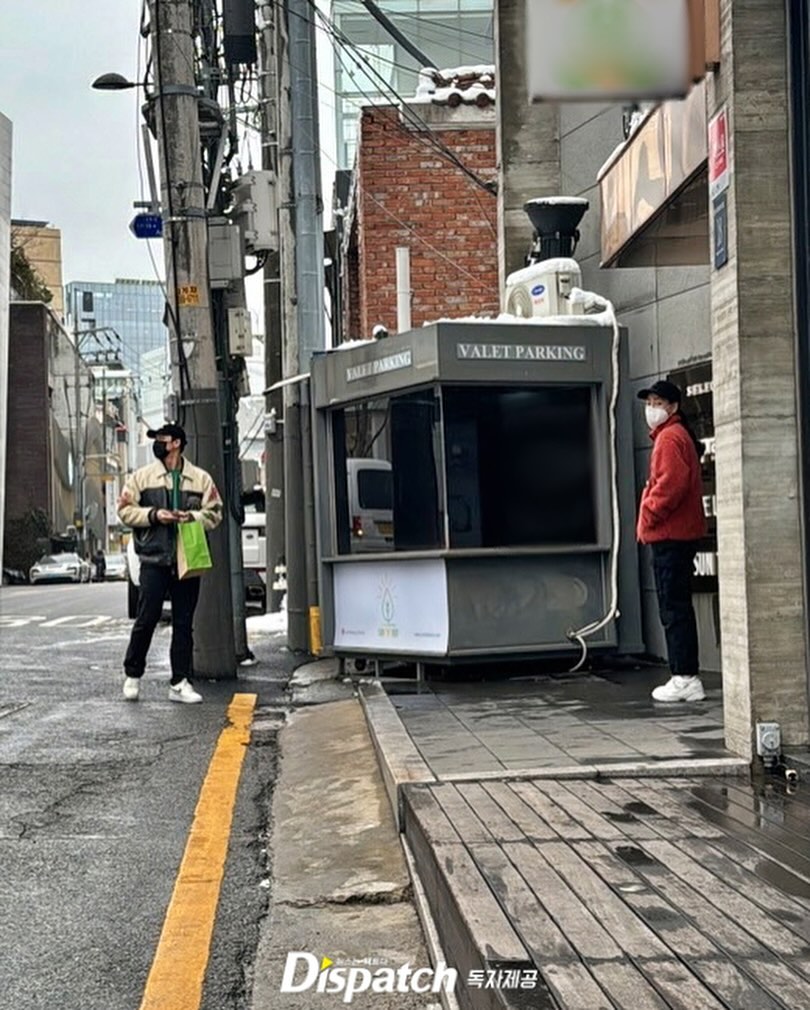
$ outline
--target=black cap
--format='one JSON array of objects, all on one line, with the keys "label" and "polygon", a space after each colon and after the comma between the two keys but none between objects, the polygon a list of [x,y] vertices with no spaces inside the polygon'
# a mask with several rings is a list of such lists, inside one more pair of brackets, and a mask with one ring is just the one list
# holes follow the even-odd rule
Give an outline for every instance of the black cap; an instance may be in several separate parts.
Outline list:
[{"label": "black cap", "polygon": [[182,427],[176,424],[168,423],[156,429],[149,429],[146,433],[149,438],[156,438],[160,436],[168,436],[173,440],[180,440],[182,448],[186,445],[187,441],[186,433]]},{"label": "black cap", "polygon": [[639,399],[645,400],[651,395],[657,396],[665,400],[670,403],[680,404],[682,394],[678,386],[666,380],[657,380],[651,387],[640,390],[637,395]]}]

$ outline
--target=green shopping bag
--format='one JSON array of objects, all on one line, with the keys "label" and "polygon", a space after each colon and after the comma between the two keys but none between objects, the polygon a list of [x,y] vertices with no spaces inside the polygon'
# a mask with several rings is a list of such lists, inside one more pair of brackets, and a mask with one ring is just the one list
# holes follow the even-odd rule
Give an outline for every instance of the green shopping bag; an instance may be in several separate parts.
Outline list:
[{"label": "green shopping bag", "polygon": [[198,576],[212,568],[212,561],[206,535],[201,523],[196,521],[177,524],[177,550],[178,576],[179,580]]}]

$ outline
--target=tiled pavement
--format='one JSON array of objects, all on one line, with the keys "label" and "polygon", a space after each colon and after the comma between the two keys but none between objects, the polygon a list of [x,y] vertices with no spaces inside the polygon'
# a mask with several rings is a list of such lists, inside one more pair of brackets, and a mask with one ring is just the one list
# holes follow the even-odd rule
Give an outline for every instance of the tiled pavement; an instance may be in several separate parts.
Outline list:
[{"label": "tiled pavement", "polygon": [[461,684],[431,683],[417,693],[414,687],[387,683],[388,694],[415,746],[437,779],[479,773],[638,761],[724,757],[722,701],[719,676],[706,676],[707,700],[700,704],[662,706],[650,700],[650,687],[666,678],[656,670],[608,676],[585,674],[562,677]]},{"label": "tiled pavement", "polygon": [[[746,768],[723,749],[720,679],[706,678],[707,700],[698,705],[660,706],[650,701],[650,688],[665,678],[658,670],[611,675],[583,675],[472,683],[384,684],[389,696],[366,701],[368,718],[403,831],[449,963],[459,969],[458,1005],[464,1010],[796,1010],[810,1006],[810,802],[806,783],[793,790],[774,776],[753,786]],[[538,972],[536,989],[508,987],[509,971]],[[712,777],[723,760],[731,778]],[[692,777],[672,777],[673,761]]]}]

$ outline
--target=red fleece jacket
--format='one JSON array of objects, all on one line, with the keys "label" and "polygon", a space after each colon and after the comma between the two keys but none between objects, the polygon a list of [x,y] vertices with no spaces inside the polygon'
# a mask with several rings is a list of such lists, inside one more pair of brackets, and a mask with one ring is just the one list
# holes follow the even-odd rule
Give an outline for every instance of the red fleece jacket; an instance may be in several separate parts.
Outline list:
[{"label": "red fleece jacket", "polygon": [[676,414],[651,432],[653,446],[648,480],[642,493],[637,528],[638,541],[644,544],[666,540],[688,541],[700,539],[706,532],[706,523],[703,509],[700,464],[693,441]]}]

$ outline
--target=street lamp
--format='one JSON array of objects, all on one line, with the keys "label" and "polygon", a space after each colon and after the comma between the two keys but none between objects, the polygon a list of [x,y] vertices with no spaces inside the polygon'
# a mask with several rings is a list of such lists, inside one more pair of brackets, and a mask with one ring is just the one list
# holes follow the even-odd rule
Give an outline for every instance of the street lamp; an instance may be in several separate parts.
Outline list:
[{"label": "street lamp", "polygon": [[128,80],[120,74],[112,72],[103,74],[94,80],[91,86],[95,89],[99,90],[118,91],[142,87],[143,85]]}]

